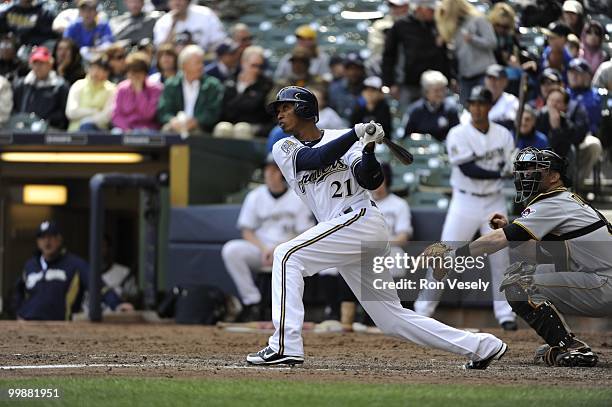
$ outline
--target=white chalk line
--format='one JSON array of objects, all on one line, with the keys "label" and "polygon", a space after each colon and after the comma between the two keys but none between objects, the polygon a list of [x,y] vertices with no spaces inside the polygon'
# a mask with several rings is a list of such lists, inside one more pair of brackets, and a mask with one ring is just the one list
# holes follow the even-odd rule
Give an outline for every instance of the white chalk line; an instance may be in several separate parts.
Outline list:
[{"label": "white chalk line", "polygon": [[118,367],[135,367],[141,365],[131,364],[59,364],[57,365],[26,365],[4,366],[0,366],[0,370],[32,369],[62,369],[85,368],[95,368]]}]

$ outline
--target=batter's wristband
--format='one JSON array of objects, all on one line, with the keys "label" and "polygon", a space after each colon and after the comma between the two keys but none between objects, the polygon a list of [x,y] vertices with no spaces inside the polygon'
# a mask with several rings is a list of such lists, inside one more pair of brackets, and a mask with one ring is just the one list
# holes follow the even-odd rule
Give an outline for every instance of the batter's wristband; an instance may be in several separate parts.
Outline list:
[{"label": "batter's wristband", "polygon": [[459,247],[455,252],[455,255],[459,257],[467,257],[471,256],[470,248],[469,247],[469,243],[463,246]]}]

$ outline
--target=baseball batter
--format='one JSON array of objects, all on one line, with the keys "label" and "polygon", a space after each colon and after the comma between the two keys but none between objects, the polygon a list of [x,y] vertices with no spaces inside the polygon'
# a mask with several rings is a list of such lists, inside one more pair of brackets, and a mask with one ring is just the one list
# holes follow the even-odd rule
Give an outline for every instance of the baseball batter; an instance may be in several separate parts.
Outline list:
[{"label": "baseball batter", "polygon": [[594,366],[597,362],[597,356],[586,343],[578,339],[563,319],[562,314],[596,317],[612,316],[612,227],[605,217],[581,198],[567,189],[566,161],[551,150],[541,150],[529,147],[520,151],[514,162],[514,176],[517,193],[516,202],[526,203],[526,207],[521,216],[510,223],[505,215],[497,213],[490,217],[491,225],[496,230],[448,254],[459,256],[477,256],[494,253],[510,246],[533,258],[528,262],[518,262],[509,267],[500,288],[505,294],[514,311],[526,321],[547,343],[536,351],[536,360],[542,360],[550,366]]},{"label": "baseball batter", "polygon": [[[507,129],[489,120],[488,116],[493,100],[491,92],[483,87],[477,86],[472,89],[467,105],[471,115],[471,122],[459,125],[451,129],[447,138],[447,149],[452,169],[450,182],[453,189],[452,198],[444,224],[441,238],[442,242],[452,242],[471,241],[478,230],[483,235],[490,231],[487,215],[495,212],[506,214],[506,205],[502,190],[502,176],[507,165],[510,169],[511,157],[514,147],[513,137]],[[490,257],[491,280],[494,297],[493,305],[496,318],[502,327],[507,330],[517,330],[515,316],[510,306],[499,293],[498,289],[504,272],[509,264],[508,250],[504,249]],[[438,304],[442,290],[422,290],[414,305],[415,312],[421,315],[432,316]],[[433,280],[430,269],[428,279]]]},{"label": "baseball batter", "polygon": [[[314,213],[319,223],[294,239],[277,247],[274,252],[272,287],[272,317],[275,331],[265,348],[247,356],[247,362],[254,365],[299,364],[305,360],[301,333],[304,315],[302,299],[305,277],[331,267],[336,267],[357,298],[368,297],[372,301],[362,301],[362,305],[382,332],[426,346],[430,346],[465,356],[471,360],[465,366],[469,369],[484,369],[492,362],[501,358],[507,349],[507,345],[493,335],[461,331],[403,308],[394,290],[376,290],[372,282],[375,274],[361,271],[362,242],[388,242],[388,231],[383,216],[371,199],[369,191],[377,188],[383,181],[383,174],[374,154],[374,143],[382,141],[384,132],[379,124],[373,134],[366,133],[366,124],[358,124],[351,130],[319,130],[315,125],[318,119],[318,106],[316,98],[308,89],[293,86],[282,88],[268,108],[276,115],[280,127],[292,136],[278,141],[273,148],[273,155],[289,185]],[[375,276],[390,283],[391,277],[387,271]],[[379,254],[387,254],[388,249]]]},{"label": "baseball batter", "polygon": [[246,197],[238,217],[237,226],[241,230],[242,238],[229,241],[223,246],[221,254],[228,273],[234,282],[238,291],[243,308],[236,321],[244,322],[259,319],[261,295],[253,280],[252,270],[268,267],[272,265],[274,247],[289,240],[312,226],[311,214],[309,210],[293,191],[289,190],[280,170],[270,155],[266,162],[264,169],[264,176],[265,184],[249,192]]}]

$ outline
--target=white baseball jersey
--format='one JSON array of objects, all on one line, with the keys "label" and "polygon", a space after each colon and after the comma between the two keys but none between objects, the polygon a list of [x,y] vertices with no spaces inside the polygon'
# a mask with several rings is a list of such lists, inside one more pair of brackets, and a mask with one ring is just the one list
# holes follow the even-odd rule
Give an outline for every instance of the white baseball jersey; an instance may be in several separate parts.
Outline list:
[{"label": "white baseball jersey", "polygon": [[[369,192],[358,184],[353,172],[356,164],[361,161],[362,153],[362,147],[359,142],[355,142],[348,152],[331,165],[322,169],[296,172],[296,158],[298,151],[304,148],[308,148],[292,135],[275,143],[272,152],[274,158],[286,180],[296,193],[312,211],[319,222],[323,222],[337,217],[354,204],[371,199]],[[323,137],[313,148],[317,148],[347,133],[351,129],[341,130],[324,130]]]},{"label": "white baseball jersey", "polygon": [[279,198],[274,198],[265,184],[248,193],[241,209],[237,224],[238,228],[254,230],[256,237],[270,247],[289,240],[312,226],[311,212],[297,196],[293,191],[289,190]]},{"label": "white baseball jersey", "polygon": [[475,128],[471,123],[455,126],[449,132],[446,142],[449,158],[452,168],[450,183],[453,188],[477,194],[486,194],[501,193],[503,184],[501,179],[474,179],[463,174],[458,166],[474,160],[477,165],[485,170],[498,171],[511,164],[514,147],[514,141],[510,132],[502,126],[490,121],[489,129],[486,135]]},{"label": "white baseball jersey", "polygon": [[389,228],[389,232],[394,236],[402,233],[406,233],[411,236],[413,232],[411,221],[411,215],[408,203],[403,199],[394,194],[388,194],[384,199],[375,201],[378,207],[382,213]]}]

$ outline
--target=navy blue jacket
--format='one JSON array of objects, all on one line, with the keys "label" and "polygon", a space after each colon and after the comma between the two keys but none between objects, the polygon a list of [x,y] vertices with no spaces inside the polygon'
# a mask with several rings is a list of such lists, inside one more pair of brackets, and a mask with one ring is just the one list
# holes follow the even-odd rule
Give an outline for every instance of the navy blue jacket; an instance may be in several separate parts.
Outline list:
[{"label": "navy blue jacket", "polygon": [[[22,275],[16,285],[14,300],[14,307],[18,317],[27,320],[70,320],[73,312],[79,312],[83,297],[89,282],[89,266],[85,260],[62,249],[58,257],[48,263],[45,270],[40,261],[41,257],[39,252],[26,262]],[[106,304],[113,309],[122,301],[113,290],[108,288],[102,288],[103,299]]]},{"label": "navy blue jacket", "polygon": [[450,129],[460,123],[456,102],[451,98],[447,98],[441,105],[434,109],[428,104],[423,97],[409,106],[407,110],[408,119],[406,125],[404,137],[408,137],[411,133],[419,133],[430,134],[440,142],[444,142]]}]

